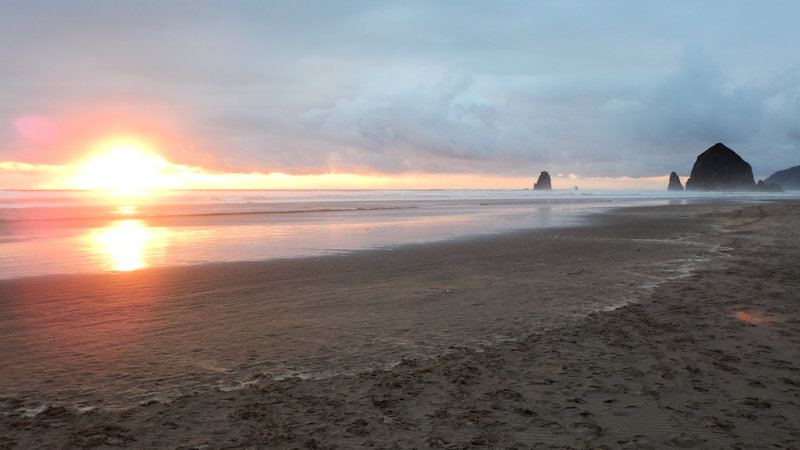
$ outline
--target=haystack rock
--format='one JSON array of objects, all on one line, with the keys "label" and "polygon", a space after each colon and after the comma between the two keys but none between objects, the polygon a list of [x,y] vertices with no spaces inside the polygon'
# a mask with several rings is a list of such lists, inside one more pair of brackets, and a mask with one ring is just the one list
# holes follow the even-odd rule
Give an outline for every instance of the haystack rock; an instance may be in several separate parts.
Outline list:
[{"label": "haystack rock", "polygon": [[732,150],[721,143],[717,143],[698,156],[686,184],[686,190],[713,191],[723,191],[727,190],[742,191],[752,191],[756,189],[751,166]]},{"label": "haystack rock", "polygon": [[795,166],[788,169],[777,171],[764,180],[765,183],[770,184],[776,184],[781,186],[785,190],[800,190],[800,166]]},{"label": "haystack rock", "polygon": [[538,179],[534,185],[534,190],[552,190],[551,182],[550,174],[546,171],[542,171]]},{"label": "haystack rock", "polygon": [[676,172],[672,171],[669,178],[668,191],[683,191],[684,188]]}]

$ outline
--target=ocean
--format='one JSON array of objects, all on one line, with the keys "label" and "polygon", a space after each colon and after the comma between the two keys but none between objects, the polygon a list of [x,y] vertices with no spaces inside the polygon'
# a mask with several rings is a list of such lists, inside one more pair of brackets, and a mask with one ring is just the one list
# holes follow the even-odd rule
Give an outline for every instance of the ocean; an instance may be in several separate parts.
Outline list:
[{"label": "ocean", "polygon": [[[646,241],[679,267],[645,267],[652,259],[624,238],[599,242],[593,257],[581,242],[548,235],[549,242],[528,237],[525,245],[556,253],[562,248],[574,258],[607,258],[609,274],[583,272],[581,268],[548,266],[523,248],[510,260],[485,246],[480,254],[449,253],[451,260],[427,253],[408,253],[397,261],[405,269],[397,273],[385,253],[367,252],[381,248],[397,253],[402,247],[528,230],[581,226],[595,215],[614,208],[711,202],[753,202],[796,197],[796,193],[761,195],[611,191],[452,190],[232,191],[161,191],[124,195],[90,191],[0,191],[0,410],[35,415],[53,405],[81,411],[124,408],[155,401],[166,402],[205,390],[241,389],[263,377],[318,377],[388,367],[406,358],[434,357],[454,348],[475,347],[515,339],[573,316],[620,304],[635,287],[653,283],[652,274],[679,272],[696,256],[713,250],[671,242]],[[634,274],[629,270],[635,259],[618,260],[612,253],[627,250],[630,258],[644,258]],[[581,274],[584,286],[569,284],[572,274]],[[356,262],[338,255],[366,254]],[[591,281],[593,276],[608,276],[604,281]]]},{"label": "ocean", "polygon": [[[305,257],[456,239],[517,230],[572,226],[585,221],[592,214],[619,207],[694,202],[730,198],[724,194],[671,193],[650,191],[423,190],[330,190],[312,191],[262,190],[214,190],[150,191],[139,193],[111,193],[100,191],[24,191],[0,190],[0,280],[45,275],[128,271],[149,267],[178,266],[219,262],[250,261]],[[754,194],[736,199],[781,197]]]}]

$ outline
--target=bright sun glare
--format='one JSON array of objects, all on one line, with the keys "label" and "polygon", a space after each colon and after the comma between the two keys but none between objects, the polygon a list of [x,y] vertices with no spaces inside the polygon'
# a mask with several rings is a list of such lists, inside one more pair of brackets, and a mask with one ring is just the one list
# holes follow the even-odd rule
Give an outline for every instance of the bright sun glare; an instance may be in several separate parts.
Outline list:
[{"label": "bright sun glare", "polygon": [[120,144],[112,147],[106,152],[92,158],[79,166],[79,173],[75,178],[80,189],[96,189],[120,191],[134,191],[152,189],[161,189],[173,187],[169,176],[163,172],[171,166],[163,158],[152,153],[135,144]]}]

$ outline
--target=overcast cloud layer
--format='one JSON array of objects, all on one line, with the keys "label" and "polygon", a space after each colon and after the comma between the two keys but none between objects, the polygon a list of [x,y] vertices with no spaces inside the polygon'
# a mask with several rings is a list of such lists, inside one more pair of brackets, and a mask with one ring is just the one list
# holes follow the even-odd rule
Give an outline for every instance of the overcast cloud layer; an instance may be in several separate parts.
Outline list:
[{"label": "overcast cloud layer", "polygon": [[421,172],[532,176],[543,170],[592,176],[658,176],[675,170],[686,177],[698,153],[722,141],[752,164],[757,177],[800,163],[800,26],[800,3],[795,1],[745,2],[723,1],[414,2],[336,1],[325,2],[213,1],[10,1],[0,3],[0,41],[3,47],[0,82],[0,160],[63,164],[86,150],[74,145],[99,132],[138,132],[162,135],[158,151],[174,162],[221,170],[300,173],[345,172],[399,173]]}]

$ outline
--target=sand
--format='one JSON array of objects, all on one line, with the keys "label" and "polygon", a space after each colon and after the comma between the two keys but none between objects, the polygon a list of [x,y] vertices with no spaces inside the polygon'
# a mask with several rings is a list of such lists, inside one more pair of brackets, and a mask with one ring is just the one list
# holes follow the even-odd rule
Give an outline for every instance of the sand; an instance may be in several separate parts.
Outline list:
[{"label": "sand", "polygon": [[[145,298],[157,291],[172,313],[188,314],[202,326],[187,330],[185,318],[162,324],[162,333],[175,332],[198,340],[195,358],[244,372],[249,360],[255,368],[248,382],[238,386],[208,383],[202,374],[185,373],[196,381],[178,396],[141,399],[135,390],[125,391],[134,405],[77,409],[53,400],[38,410],[16,391],[37,383],[35,362],[2,367],[4,395],[0,419],[0,448],[59,447],[204,448],[502,447],[717,448],[746,447],[800,447],[800,253],[795,225],[800,218],[800,203],[758,205],[714,205],[624,209],[601,217],[591,227],[531,232],[327,258],[144,271],[116,277],[54,277],[1,283],[0,293],[21,303],[39,302],[45,292],[76,292],[92,298]],[[225,310],[226,299],[252,299],[252,307],[242,312]],[[228,352],[212,353],[213,339],[230,338]],[[268,369],[256,363],[274,359],[285,365]],[[211,296],[217,300],[212,306],[190,308]],[[181,366],[153,368],[170,374]],[[6,303],[3,314],[20,313]],[[291,359],[304,348],[309,357]]]}]

